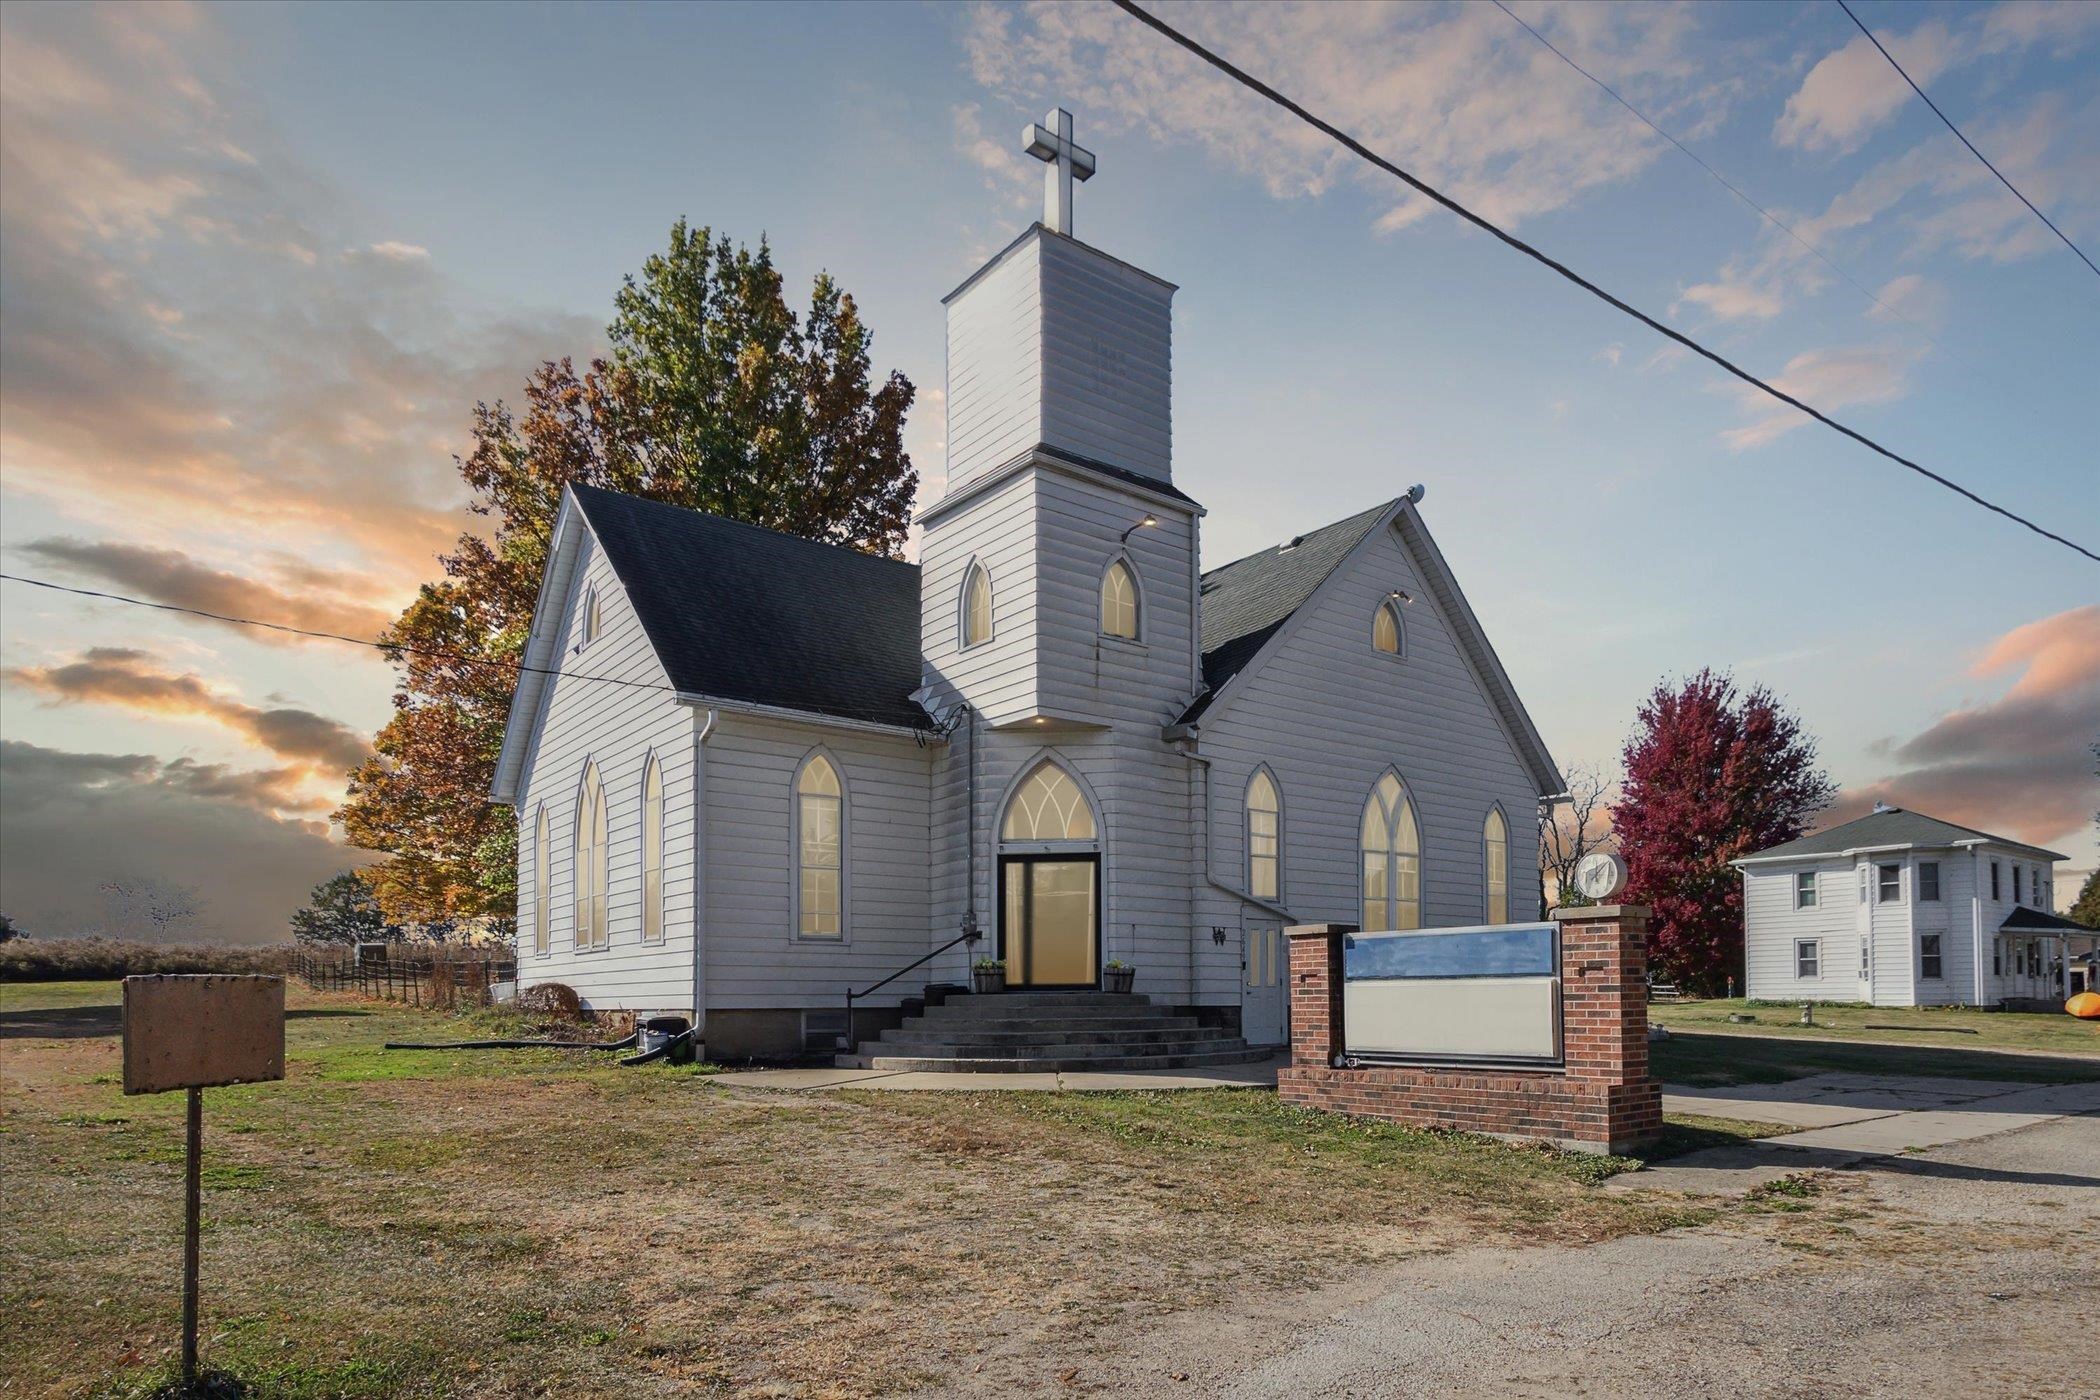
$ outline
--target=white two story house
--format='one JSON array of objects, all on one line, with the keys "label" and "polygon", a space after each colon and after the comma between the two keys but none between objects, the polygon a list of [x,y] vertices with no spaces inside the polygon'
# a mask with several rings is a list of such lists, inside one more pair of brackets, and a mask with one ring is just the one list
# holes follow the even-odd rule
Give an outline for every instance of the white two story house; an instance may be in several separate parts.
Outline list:
[{"label": "white two story house", "polygon": [[2065,996],[2074,960],[2092,952],[2100,935],[2054,913],[2054,866],[2062,854],[1879,803],[1867,816],[1734,861],[1744,880],[1746,995],[1754,999],[1863,1002],[1879,1005],[1988,1005]]}]

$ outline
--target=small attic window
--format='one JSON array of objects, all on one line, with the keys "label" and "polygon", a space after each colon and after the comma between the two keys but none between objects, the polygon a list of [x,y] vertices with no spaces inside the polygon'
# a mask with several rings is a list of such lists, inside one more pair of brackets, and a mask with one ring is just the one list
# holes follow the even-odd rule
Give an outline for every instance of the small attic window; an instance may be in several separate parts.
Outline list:
[{"label": "small attic window", "polygon": [[600,597],[594,585],[587,588],[580,611],[576,649],[580,651],[591,644],[600,633],[602,625],[602,614]]},{"label": "small attic window", "polygon": [[1374,616],[1372,631],[1372,643],[1375,651],[1394,656],[1403,655],[1403,630],[1397,603],[1390,598],[1381,603]]}]

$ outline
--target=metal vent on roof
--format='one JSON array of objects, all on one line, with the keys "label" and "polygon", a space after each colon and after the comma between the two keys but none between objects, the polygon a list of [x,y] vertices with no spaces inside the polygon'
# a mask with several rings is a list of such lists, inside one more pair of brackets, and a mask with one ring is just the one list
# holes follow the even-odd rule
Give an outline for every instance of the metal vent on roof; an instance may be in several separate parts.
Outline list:
[{"label": "metal vent on roof", "polygon": [[1872,810],[1873,814],[1879,814],[1892,812],[1900,810],[1882,801],[1877,800]]},{"label": "metal vent on roof", "polygon": [[1302,542],[1304,537],[1301,535],[1293,537],[1286,543],[1279,547],[1279,552],[1288,552],[1298,547]]}]

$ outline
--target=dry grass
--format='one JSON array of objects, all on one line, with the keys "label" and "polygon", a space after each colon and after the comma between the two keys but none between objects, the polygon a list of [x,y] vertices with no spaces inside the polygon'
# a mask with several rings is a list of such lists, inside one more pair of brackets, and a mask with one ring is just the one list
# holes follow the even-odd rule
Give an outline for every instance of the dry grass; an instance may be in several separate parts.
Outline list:
[{"label": "dry grass", "polygon": [[[1609,1162],[1302,1114],[1257,1091],[1144,1094],[797,1095],[723,1091],[703,1072],[665,1067],[623,1070],[585,1052],[382,1052],[381,1040],[475,1032],[477,1023],[292,991],[287,1082],[207,1093],[205,1308],[208,1358],[267,1396],[869,1395],[905,1391],[968,1373],[1044,1385],[1141,1319],[1255,1290],[1295,1289],[1356,1265],[1469,1241],[1590,1241],[1694,1220],[1685,1209],[1594,1191]],[[0,1239],[0,1396],[137,1395],[164,1375],[178,1309],[180,1096],[123,1099],[116,1082],[115,987],[0,987]]]},{"label": "dry grass", "polygon": [[0,945],[0,983],[100,979],[118,979],[130,975],[181,973],[284,974],[293,951],[293,944],[250,946],[159,944],[92,937],[68,939],[15,939]]}]

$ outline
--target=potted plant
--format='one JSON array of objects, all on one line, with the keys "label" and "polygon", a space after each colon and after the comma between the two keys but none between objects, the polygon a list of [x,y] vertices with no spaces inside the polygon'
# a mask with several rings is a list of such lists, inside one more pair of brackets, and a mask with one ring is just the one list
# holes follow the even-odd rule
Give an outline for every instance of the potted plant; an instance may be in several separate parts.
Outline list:
[{"label": "potted plant", "polygon": [[1120,959],[1110,959],[1104,964],[1103,983],[1103,990],[1110,993],[1129,993],[1132,989],[1136,970],[1134,966]]},{"label": "potted plant", "polygon": [[973,962],[971,970],[973,991],[980,994],[1004,992],[1006,983],[1006,968],[1003,960],[992,958],[979,958]]}]

